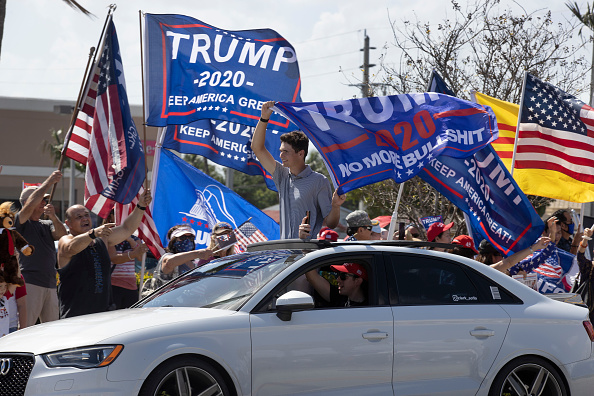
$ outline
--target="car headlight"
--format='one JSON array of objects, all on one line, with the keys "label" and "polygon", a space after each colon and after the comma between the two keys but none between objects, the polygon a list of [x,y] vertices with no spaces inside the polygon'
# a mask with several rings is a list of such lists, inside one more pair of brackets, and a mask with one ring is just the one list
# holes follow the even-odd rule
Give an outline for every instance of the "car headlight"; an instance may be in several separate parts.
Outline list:
[{"label": "car headlight", "polygon": [[123,350],[123,345],[104,345],[102,346],[84,347],[54,352],[42,355],[42,357],[48,367],[75,367],[84,369],[89,368],[103,367],[112,363]]}]

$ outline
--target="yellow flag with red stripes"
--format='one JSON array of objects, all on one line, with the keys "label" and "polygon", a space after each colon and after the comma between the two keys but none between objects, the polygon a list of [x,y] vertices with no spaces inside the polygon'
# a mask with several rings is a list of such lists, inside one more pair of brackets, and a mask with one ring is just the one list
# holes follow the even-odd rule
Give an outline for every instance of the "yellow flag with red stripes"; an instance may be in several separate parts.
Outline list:
[{"label": "yellow flag with red stripes", "polygon": [[[580,173],[594,173],[591,166],[584,168],[584,164],[573,164],[579,172],[567,172],[561,167],[566,161],[564,156],[547,155],[538,161],[534,161],[535,155],[527,149],[523,149],[522,144],[517,144],[520,155],[516,154],[516,165],[513,172],[513,177],[524,193],[528,194],[580,203],[594,201],[594,184],[587,178],[577,179]],[[518,121],[519,105],[497,99],[481,93],[475,92],[475,99],[477,103],[491,107],[496,116],[499,130],[499,138],[491,143],[505,165],[510,172],[516,134],[516,128]],[[546,150],[550,144],[543,140],[539,142],[532,138],[531,140],[524,139],[532,146],[531,150],[535,152]]]},{"label": "yellow flag with red stripes", "polygon": [[519,109],[519,105],[497,99],[475,91],[475,98],[477,103],[491,107],[496,116],[499,130],[499,138],[492,142],[492,146],[499,156],[509,171],[511,171],[511,165],[513,153]]}]

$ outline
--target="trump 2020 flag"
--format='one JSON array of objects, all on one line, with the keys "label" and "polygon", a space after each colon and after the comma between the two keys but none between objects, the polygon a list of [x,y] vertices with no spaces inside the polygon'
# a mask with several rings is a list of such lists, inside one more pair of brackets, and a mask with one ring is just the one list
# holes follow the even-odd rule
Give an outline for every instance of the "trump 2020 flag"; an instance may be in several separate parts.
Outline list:
[{"label": "trump 2020 flag", "polygon": [[[267,173],[254,154],[251,148],[251,139],[254,127],[221,120],[203,120],[196,121],[187,125],[175,125],[167,127],[164,138],[163,147],[182,153],[200,155],[222,166],[228,167],[250,175],[262,175],[269,189],[277,191],[271,175]],[[265,144],[267,149],[277,161],[281,162],[279,155],[280,139],[280,133],[273,131],[267,133]]]},{"label": "trump 2020 flag", "polygon": [[306,133],[323,158],[339,194],[370,184],[390,178],[400,183],[412,178],[425,167],[430,160],[439,155],[446,155],[459,158],[471,155],[497,137],[498,131],[494,115],[490,109],[473,103],[442,94],[432,93],[419,93],[365,98],[327,102],[291,103],[276,102],[275,109],[288,118]]},{"label": "trump 2020 flag", "polygon": [[544,224],[525,195],[518,186],[492,147],[488,145],[470,157],[460,159],[442,156],[432,159],[419,175],[423,179],[469,216],[473,229],[479,232],[483,238],[488,240],[499,250],[506,255],[528,248],[542,234]]},{"label": "trump 2020 flag", "polygon": [[109,20],[104,36],[101,49],[98,53],[99,59],[92,69],[77,120],[65,144],[64,155],[86,164],[85,187],[85,206],[101,217],[107,217],[115,202],[127,204],[134,199],[145,178],[145,164],[143,147],[130,112],[127,96],[121,56],[115,28],[113,21]]},{"label": "trump 2020 flag", "polygon": [[162,241],[167,244],[166,234],[170,227],[179,224],[189,224],[196,232],[196,248],[202,248],[209,245],[212,227],[219,221],[226,221],[235,228],[251,218],[251,222],[269,239],[278,239],[280,235],[279,226],[274,220],[222,184],[203,173],[172,153],[168,150],[162,150],[159,164],[157,184],[155,188],[154,197],[153,217]]},{"label": "trump 2020 flag", "polygon": [[[186,124],[198,119],[217,119],[254,126],[258,123],[262,103],[269,100],[300,101],[300,78],[296,52],[290,43],[274,30],[266,29],[235,31],[221,29],[190,17],[181,15],[164,15],[146,14],[145,19],[144,39],[146,43],[147,87],[145,100],[148,105],[147,125],[162,126],[177,124]],[[288,121],[277,115],[270,119],[269,130],[284,131],[289,125]]]},{"label": "trump 2020 flag", "polygon": [[[473,155],[462,159],[449,157],[444,155],[431,159],[419,176],[469,216],[472,230],[468,233],[476,231],[480,234],[480,239],[474,237],[476,246],[484,237],[506,256],[529,247],[542,234],[544,224],[526,196],[518,186],[492,146],[488,144]],[[442,82],[430,85],[449,91],[448,87]]]}]

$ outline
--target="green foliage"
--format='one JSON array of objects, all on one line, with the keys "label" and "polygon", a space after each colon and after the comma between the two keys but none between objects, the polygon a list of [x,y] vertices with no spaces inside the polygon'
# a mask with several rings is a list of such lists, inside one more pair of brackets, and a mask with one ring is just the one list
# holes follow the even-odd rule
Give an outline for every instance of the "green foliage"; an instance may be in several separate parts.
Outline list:
[{"label": "green foliage", "polygon": [[275,205],[279,203],[278,194],[274,191],[268,189],[262,176],[252,176],[238,171],[234,171],[234,177],[233,188],[236,193],[258,208],[263,209]]},{"label": "green foliage", "polygon": [[[52,141],[42,141],[42,148],[43,152],[48,153],[52,158],[54,164],[58,165],[60,161],[62,151],[64,143],[64,138],[62,130],[57,130],[51,129],[50,133],[52,137]],[[84,174],[86,169],[85,165],[79,163],[74,160],[75,168],[76,170]],[[62,165],[62,169],[70,169],[70,160],[66,157]]]}]

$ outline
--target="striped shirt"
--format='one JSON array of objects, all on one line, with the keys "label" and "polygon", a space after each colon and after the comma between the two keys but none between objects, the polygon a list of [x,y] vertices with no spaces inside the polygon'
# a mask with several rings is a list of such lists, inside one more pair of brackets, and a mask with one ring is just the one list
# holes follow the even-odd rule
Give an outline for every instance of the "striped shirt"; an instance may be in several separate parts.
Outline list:
[{"label": "striped shirt", "polygon": [[299,238],[299,226],[306,215],[306,211],[310,210],[311,238],[315,238],[322,227],[324,219],[330,212],[332,208],[331,202],[332,194],[330,183],[324,175],[314,171],[307,164],[303,171],[297,175],[292,175],[288,168],[277,162],[273,176],[273,180],[279,192],[280,210],[280,239],[292,239]]}]

